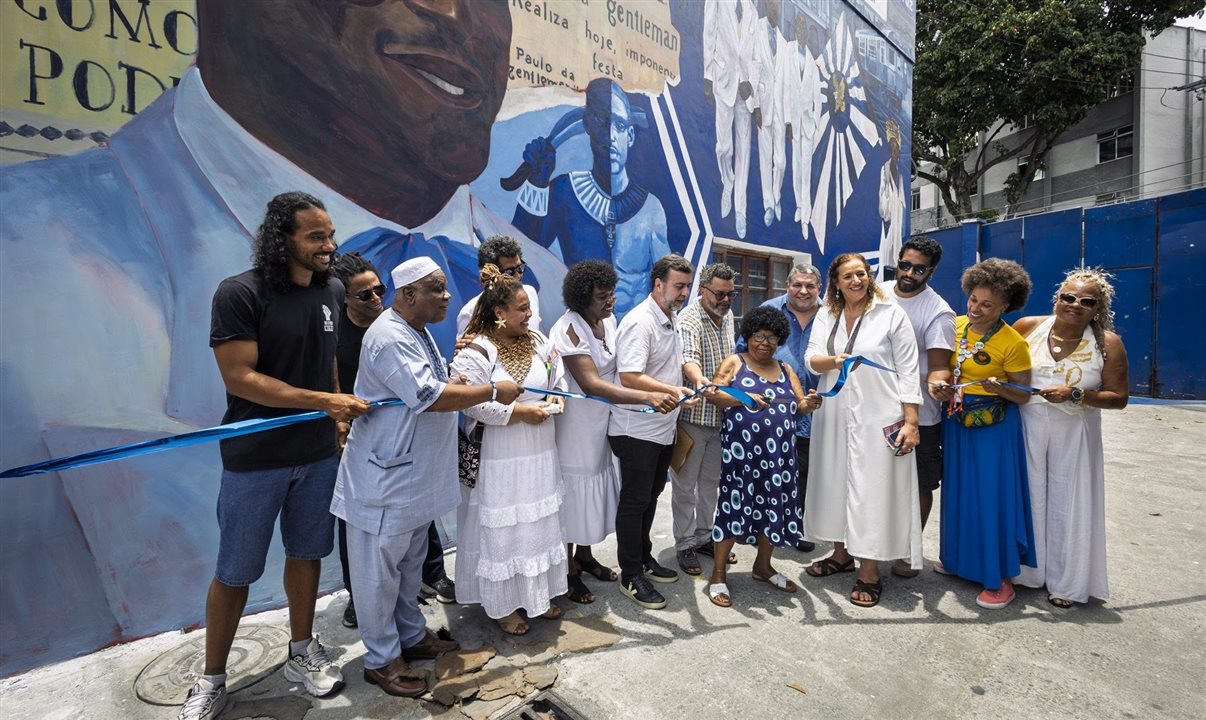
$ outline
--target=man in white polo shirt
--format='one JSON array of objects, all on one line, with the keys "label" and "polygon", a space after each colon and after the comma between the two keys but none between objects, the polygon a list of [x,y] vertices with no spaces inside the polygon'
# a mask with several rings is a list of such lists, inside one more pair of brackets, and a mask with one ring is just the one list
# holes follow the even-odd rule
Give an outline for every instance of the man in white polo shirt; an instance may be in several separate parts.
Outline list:
[{"label": "man in white polo shirt", "polygon": [[[939,488],[942,479],[941,406],[927,391],[927,375],[931,369],[948,369],[954,346],[955,313],[949,305],[928,283],[941,259],[942,248],[935,240],[920,235],[905,242],[899,254],[896,281],[884,283],[884,291],[890,299],[904,309],[913,327],[917,343],[919,371],[922,387],[922,402],[919,409],[920,441],[915,453],[918,473],[921,522],[923,529],[933,504],[933,492]],[[919,573],[904,559],[893,564],[892,574],[911,578]]]},{"label": "man in white polo shirt", "polygon": [[[650,534],[658,498],[665,485],[674,443],[678,410],[663,414],[638,412],[642,408],[618,406],[612,410],[608,431],[610,447],[620,462],[621,488],[615,523],[621,578],[621,591],[643,607],[656,610],[666,606],[665,599],[649,582],[676,582],[678,573],[662,566],[653,558]],[[682,256],[671,254],[656,260],[651,272],[652,292],[625,316],[618,328],[616,359],[621,384],[626,387],[681,396],[692,392],[682,386],[682,347],[676,314],[688,298],[693,272],[691,264]]]}]

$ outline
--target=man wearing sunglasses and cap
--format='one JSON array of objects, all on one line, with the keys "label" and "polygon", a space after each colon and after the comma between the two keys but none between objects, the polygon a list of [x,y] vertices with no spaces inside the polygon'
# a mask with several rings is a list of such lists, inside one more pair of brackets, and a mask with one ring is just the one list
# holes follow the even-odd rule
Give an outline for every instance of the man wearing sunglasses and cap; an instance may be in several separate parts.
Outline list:
[{"label": "man wearing sunglasses and cap", "polygon": [[447,365],[428,326],[445,319],[450,298],[446,276],[433,259],[421,256],[402,263],[390,275],[396,290],[391,308],[381,313],[365,333],[355,387],[367,401],[401,398],[403,405],[380,407],[355,422],[348,436],[331,503],[331,513],[346,521],[350,573],[357,605],[358,622],[366,650],[363,677],[389,695],[415,697],[426,691],[426,682],[409,674],[408,660],[431,659],[458,646],[428,630],[417,601],[428,542],[428,526],[436,518],[456,508],[460,500],[457,470],[457,411],[487,401],[510,403],[521,393],[517,384],[508,381],[470,386],[449,377]]},{"label": "man wearing sunglasses and cap", "polygon": [[[941,440],[941,407],[926,390],[930,368],[942,372],[949,367],[951,354],[954,349],[955,313],[948,304],[929,284],[942,255],[941,245],[929,237],[919,236],[907,240],[901,248],[896,266],[896,279],[882,285],[887,297],[904,309],[914,330],[918,349],[919,374],[922,384],[922,403],[919,409],[920,441],[915,453],[919,485],[920,515],[923,530],[933,505],[933,494],[941,485],[943,462]],[[894,562],[892,574],[903,577],[914,577],[919,573],[904,559]]]}]

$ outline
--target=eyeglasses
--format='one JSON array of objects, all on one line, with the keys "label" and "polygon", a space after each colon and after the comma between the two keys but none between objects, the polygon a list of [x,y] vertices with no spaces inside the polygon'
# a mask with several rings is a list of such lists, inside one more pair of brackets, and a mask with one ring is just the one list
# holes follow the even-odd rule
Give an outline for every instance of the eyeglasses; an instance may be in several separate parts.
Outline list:
[{"label": "eyeglasses", "polygon": [[924,276],[931,269],[929,266],[922,264],[916,264],[905,261],[898,261],[897,268],[898,273],[909,274],[920,276]]},{"label": "eyeglasses", "polygon": [[749,338],[749,342],[775,346],[779,345],[779,338],[775,335],[760,334],[753,335]]},{"label": "eyeglasses", "polygon": [[500,272],[511,277],[522,277],[527,267],[526,263],[521,261],[518,265],[505,269],[501,269]]},{"label": "eyeglasses", "polygon": [[1092,297],[1078,297],[1069,293],[1061,293],[1058,297],[1061,302],[1070,305],[1078,304],[1085,308],[1091,309],[1097,306],[1099,299]]},{"label": "eyeglasses", "polygon": [[731,299],[735,300],[740,297],[740,290],[735,289],[730,291],[724,292],[714,290],[711,288],[703,285],[702,288],[712,293],[717,301],[722,301],[726,299]]},{"label": "eyeglasses", "polygon": [[383,297],[386,291],[386,287],[382,284],[379,284],[371,288],[360,291],[351,295],[362,302],[369,302],[375,294],[378,297]]}]

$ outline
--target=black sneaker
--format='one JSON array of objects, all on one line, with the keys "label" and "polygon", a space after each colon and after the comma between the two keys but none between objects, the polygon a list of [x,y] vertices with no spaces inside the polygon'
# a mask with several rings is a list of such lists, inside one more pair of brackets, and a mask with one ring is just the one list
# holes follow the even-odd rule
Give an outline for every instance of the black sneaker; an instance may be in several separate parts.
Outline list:
[{"label": "black sneaker", "polygon": [[442,604],[452,604],[456,603],[455,582],[449,578],[445,577],[435,582],[431,587],[435,592],[435,599]]},{"label": "black sneaker", "polygon": [[804,539],[799,539],[793,543],[793,546],[797,551],[806,553],[814,551],[816,547],[815,543]]},{"label": "black sneaker", "polygon": [[358,628],[358,623],[356,611],[354,604],[354,601],[350,599],[348,604],[346,607],[342,617],[342,623],[345,627],[352,628]]},{"label": "black sneaker", "polygon": [[676,558],[681,570],[685,573],[692,576],[698,576],[702,572],[700,563],[695,550],[691,549],[681,550],[676,553]]},{"label": "black sneaker", "polygon": [[644,576],[637,576],[626,580],[622,580],[620,584],[620,591],[642,607],[650,609],[663,609],[667,603],[664,597],[656,591]]},{"label": "black sneaker", "polygon": [[653,581],[660,583],[674,583],[678,578],[678,573],[661,565],[655,560],[651,558],[644,563],[644,576]]}]

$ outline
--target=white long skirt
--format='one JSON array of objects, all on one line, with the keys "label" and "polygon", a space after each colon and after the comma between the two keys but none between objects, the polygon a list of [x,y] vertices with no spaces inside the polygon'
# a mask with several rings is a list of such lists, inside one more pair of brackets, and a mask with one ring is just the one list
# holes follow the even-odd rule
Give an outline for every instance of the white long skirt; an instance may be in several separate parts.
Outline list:
[{"label": "white long skirt", "polygon": [[1104,461],[1100,411],[1092,408],[1081,414],[1071,415],[1046,403],[1029,403],[1021,408],[1027,449],[1030,497],[1036,547],[1037,568],[1024,567],[1014,582],[1030,587],[1044,587],[1054,596],[1083,603],[1090,597],[1108,599],[1104,491]]},{"label": "white long skirt", "polygon": [[488,616],[499,619],[522,607],[530,616],[547,612],[551,598],[566,593],[568,568],[560,513],[562,486],[553,422],[537,425],[522,423],[504,426],[488,426],[484,433],[477,484],[472,490],[462,486],[462,502],[458,510],[459,539],[455,577],[458,601],[465,604],[480,603]]}]

